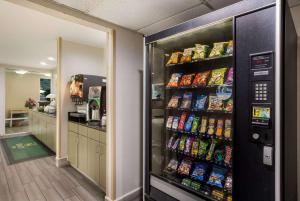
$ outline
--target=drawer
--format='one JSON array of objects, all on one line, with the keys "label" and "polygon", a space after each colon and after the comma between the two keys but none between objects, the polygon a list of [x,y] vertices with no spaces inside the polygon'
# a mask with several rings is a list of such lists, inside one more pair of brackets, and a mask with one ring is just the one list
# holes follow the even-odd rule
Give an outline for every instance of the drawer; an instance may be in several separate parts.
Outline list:
[{"label": "drawer", "polygon": [[95,129],[88,128],[88,137],[91,139],[98,141],[100,141],[100,131],[99,131]]},{"label": "drawer", "polygon": [[78,124],[73,123],[69,122],[68,127],[69,127],[69,131],[71,131],[77,133],[78,133]]},{"label": "drawer", "polygon": [[100,142],[106,144],[106,133],[101,131],[100,130],[99,136],[100,134]]},{"label": "drawer", "polygon": [[78,128],[78,132],[80,135],[87,136],[88,134],[88,128],[85,126],[83,126],[79,125]]}]

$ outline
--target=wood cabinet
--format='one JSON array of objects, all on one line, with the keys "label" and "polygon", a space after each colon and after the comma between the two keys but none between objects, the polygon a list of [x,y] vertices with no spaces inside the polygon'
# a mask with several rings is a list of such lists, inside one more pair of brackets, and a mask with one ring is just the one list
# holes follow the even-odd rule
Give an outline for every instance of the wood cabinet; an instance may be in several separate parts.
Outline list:
[{"label": "wood cabinet", "polygon": [[71,165],[86,175],[92,180],[99,185],[100,188],[105,191],[106,185],[106,137],[104,132],[81,125],[75,123],[69,122],[68,150],[68,159]]},{"label": "wood cabinet", "polygon": [[42,113],[35,111],[30,111],[29,115],[30,119],[29,118],[31,133],[45,145],[53,151],[56,152],[56,118],[43,113]]}]

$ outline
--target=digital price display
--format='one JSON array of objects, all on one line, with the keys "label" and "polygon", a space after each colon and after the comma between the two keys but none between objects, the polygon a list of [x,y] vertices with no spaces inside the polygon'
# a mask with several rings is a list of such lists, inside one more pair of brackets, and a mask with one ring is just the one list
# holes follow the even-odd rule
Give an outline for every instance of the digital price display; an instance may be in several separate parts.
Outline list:
[{"label": "digital price display", "polygon": [[253,69],[270,68],[273,66],[273,55],[272,53],[269,53],[265,54],[255,55],[251,56],[251,68]]},{"label": "digital price display", "polygon": [[270,121],[271,115],[271,108],[269,107],[253,106],[252,111],[252,124],[257,125],[268,126]]}]

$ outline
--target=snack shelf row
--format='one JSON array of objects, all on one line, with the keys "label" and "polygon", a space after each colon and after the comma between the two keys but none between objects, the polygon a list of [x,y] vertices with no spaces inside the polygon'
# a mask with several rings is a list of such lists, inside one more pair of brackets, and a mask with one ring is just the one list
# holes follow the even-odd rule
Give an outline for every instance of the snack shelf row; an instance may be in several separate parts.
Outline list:
[{"label": "snack shelf row", "polygon": [[208,61],[223,59],[229,58],[233,57],[233,54],[227,54],[229,55],[224,55],[215,57],[203,58],[205,59],[194,60],[190,62],[185,63],[169,64],[164,65],[167,67],[171,67],[178,66],[187,65],[195,63],[202,63]]},{"label": "snack shelf row", "polygon": [[197,109],[181,108],[176,108],[166,107],[166,110],[169,111],[176,111],[180,112],[184,111],[189,112],[196,112],[202,114],[208,114],[206,115],[213,114],[219,114],[232,115],[232,112],[228,112],[223,110],[201,110]]},{"label": "snack shelf row", "polygon": [[191,89],[195,89],[208,90],[215,89],[219,87],[232,87],[232,85],[228,85],[224,84],[225,85],[212,85],[200,86],[196,86],[190,85],[192,86],[186,86],[172,87],[166,86],[165,88],[168,90],[176,90]]}]

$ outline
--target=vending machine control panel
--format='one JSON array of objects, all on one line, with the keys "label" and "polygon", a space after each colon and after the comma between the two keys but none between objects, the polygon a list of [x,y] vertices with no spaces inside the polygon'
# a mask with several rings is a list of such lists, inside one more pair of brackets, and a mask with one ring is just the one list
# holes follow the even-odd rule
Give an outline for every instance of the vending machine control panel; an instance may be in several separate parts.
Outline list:
[{"label": "vending machine control panel", "polygon": [[274,94],[273,86],[273,82],[274,74],[273,76],[274,52],[264,52],[262,53],[257,53],[249,55],[250,61],[250,85],[251,101],[249,110],[250,112],[250,140],[255,143],[260,143],[269,145],[273,145],[273,124],[272,126],[273,118],[273,92]]}]

